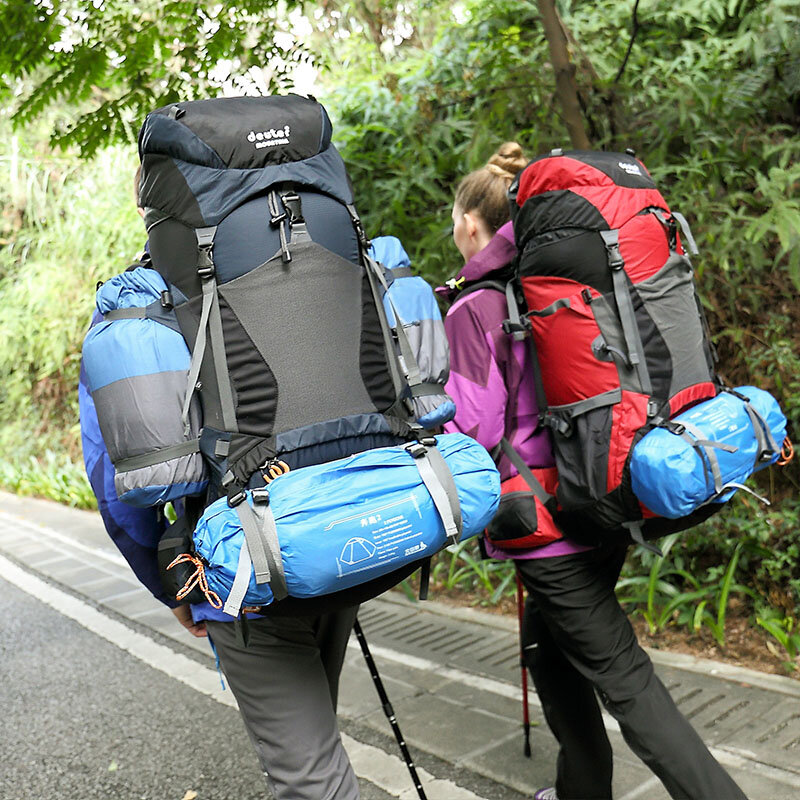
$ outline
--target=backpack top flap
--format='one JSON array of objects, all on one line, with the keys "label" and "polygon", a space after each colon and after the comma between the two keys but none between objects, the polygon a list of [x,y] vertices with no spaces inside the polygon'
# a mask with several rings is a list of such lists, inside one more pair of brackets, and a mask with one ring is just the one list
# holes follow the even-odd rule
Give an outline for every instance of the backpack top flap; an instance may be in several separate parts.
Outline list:
[{"label": "backpack top flap", "polygon": [[548,232],[566,228],[599,231],[618,228],[646,208],[655,207],[668,211],[668,207],[642,162],[627,153],[556,150],[532,161],[513,181],[508,194],[516,244],[520,252],[536,237]]},{"label": "backpack top flap", "polygon": [[348,206],[353,202],[351,187],[342,159],[331,142],[332,125],[324,107],[316,101],[295,95],[261,97],[229,97],[180,103],[158,109],[148,114],[139,134],[139,152],[142,164],[139,191],[140,204],[145,208],[145,221],[148,228],[166,217],[173,217],[193,228],[215,225],[248,199],[281,182],[312,187],[332,196]]}]

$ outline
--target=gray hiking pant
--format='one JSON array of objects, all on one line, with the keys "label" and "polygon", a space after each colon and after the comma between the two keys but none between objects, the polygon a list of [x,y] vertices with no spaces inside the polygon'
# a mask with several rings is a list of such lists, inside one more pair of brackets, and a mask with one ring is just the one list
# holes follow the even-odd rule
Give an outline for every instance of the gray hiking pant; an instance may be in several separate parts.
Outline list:
[{"label": "gray hiking pant", "polygon": [[238,703],[244,722],[276,800],[356,800],[360,797],[357,781],[341,741],[335,713],[339,678],[357,608],[350,608],[334,613],[312,617],[257,619],[249,622],[249,641],[247,646],[238,643],[233,623],[207,621],[207,629],[217,651],[222,669]]}]

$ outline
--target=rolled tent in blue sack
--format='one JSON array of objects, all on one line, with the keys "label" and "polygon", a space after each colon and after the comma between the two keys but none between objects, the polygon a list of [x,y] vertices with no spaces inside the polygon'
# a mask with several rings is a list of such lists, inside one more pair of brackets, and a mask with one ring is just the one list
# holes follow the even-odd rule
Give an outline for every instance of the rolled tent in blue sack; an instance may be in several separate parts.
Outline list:
[{"label": "rolled tent in blue sack", "polygon": [[481,533],[495,513],[500,497],[499,474],[489,454],[475,440],[461,434],[438,435],[435,447],[430,442],[375,449],[333,462],[303,468],[280,476],[263,490],[247,491],[247,501],[231,509],[225,497],[209,506],[195,528],[194,541],[196,553],[204,563],[208,586],[225,604],[225,611],[235,616],[242,606],[267,606],[283,593],[300,598],[317,597],[363,583],[435,554],[450,542],[461,541]]},{"label": "rolled tent in blue sack", "polygon": [[689,514],[707,502],[726,502],[752,473],[778,460],[786,432],[786,419],[775,399],[766,391],[750,386],[741,386],[732,391],[723,391],[717,397],[699,404],[669,421],[666,426],[652,429],[634,447],[630,465],[632,488],[635,495],[650,510],[664,517],[675,519]]},{"label": "rolled tent in blue sack", "polygon": [[456,410],[454,402],[443,390],[449,376],[449,348],[440,311],[433,291],[424,279],[412,273],[409,258],[399,239],[393,236],[382,236],[372,240],[369,255],[389,271],[391,277],[382,300],[389,325],[398,327],[397,317],[411,354],[404,353],[402,342],[398,342],[401,355],[407,363],[405,367],[418,369],[419,382],[415,384],[411,381],[411,400],[417,422],[428,430],[442,425],[453,418]]},{"label": "rolled tent in blue sack", "polygon": [[94,401],[103,439],[115,469],[115,488],[120,499],[134,506],[147,507],[203,491],[207,483],[206,469],[198,448],[197,438],[200,427],[200,411],[197,399],[184,411],[190,353],[169,306],[167,287],[162,277],[153,269],[138,267],[112,278],[101,286],[97,293],[97,308],[104,316],[104,320],[91,328],[84,339],[83,358],[89,390]]}]

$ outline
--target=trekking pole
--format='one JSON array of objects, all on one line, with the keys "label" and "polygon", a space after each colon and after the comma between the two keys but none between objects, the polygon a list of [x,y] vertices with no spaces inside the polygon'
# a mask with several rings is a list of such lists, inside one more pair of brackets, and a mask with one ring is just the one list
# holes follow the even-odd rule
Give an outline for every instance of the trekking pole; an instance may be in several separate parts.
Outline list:
[{"label": "trekking pole", "polygon": [[531,758],[530,731],[530,722],[528,696],[528,681],[527,670],[524,658],[524,653],[522,649],[522,629],[524,604],[523,593],[523,585],[518,573],[516,574],[517,592],[517,603],[518,619],[520,639],[520,658],[522,693],[524,746],[524,756]]},{"label": "trekking pole", "polygon": [[354,630],[386,716],[390,724],[417,792],[420,800],[428,800],[396,719],[393,708],[386,692],[358,619],[354,623]]}]

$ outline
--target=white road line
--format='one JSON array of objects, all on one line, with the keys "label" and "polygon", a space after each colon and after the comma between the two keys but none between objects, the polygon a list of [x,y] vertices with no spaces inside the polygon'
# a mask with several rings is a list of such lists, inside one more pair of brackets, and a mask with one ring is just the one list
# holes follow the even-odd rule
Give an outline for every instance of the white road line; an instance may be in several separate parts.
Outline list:
[{"label": "white road line", "polygon": [[[10,583],[150,666],[227,706],[236,708],[235,699],[230,691],[223,691],[217,673],[110,618],[87,604],[47,583],[0,555],[0,575]],[[342,739],[357,775],[369,781],[399,800],[412,800],[417,796],[406,767],[401,759],[342,733]],[[472,792],[448,780],[438,779],[418,766],[417,772],[430,796],[452,800],[486,800]]]}]

